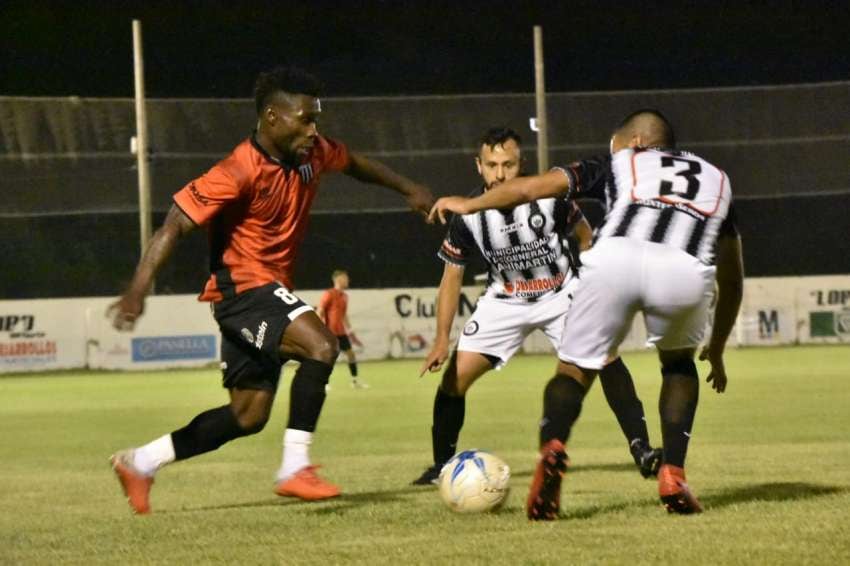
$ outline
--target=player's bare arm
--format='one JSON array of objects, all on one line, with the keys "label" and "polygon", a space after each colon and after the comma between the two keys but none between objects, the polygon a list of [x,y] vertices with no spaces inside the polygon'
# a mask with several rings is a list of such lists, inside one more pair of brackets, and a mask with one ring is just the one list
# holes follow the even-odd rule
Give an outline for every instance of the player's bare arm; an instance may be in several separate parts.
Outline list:
[{"label": "player's bare arm", "polygon": [[432,208],[429,215],[429,223],[439,220],[442,224],[446,224],[446,212],[451,212],[459,214],[469,214],[486,209],[497,209],[514,207],[535,200],[559,196],[565,194],[569,188],[569,179],[563,171],[558,169],[554,169],[540,175],[524,177],[518,177],[506,181],[474,198],[452,197],[439,198]]},{"label": "player's bare arm", "polygon": [[710,341],[700,354],[700,359],[710,361],[711,370],[707,378],[717,392],[722,393],[726,389],[727,379],[723,357],[726,343],[739,311],[742,298],[744,273],[741,241],[737,235],[717,238],[717,261],[716,278],[718,285],[718,296],[713,326]]},{"label": "player's bare arm", "polygon": [[411,209],[421,213],[427,215],[434,201],[433,196],[430,189],[403,176],[382,163],[355,152],[351,152],[348,168],[344,172],[348,175],[363,182],[381,185],[396,191],[403,195]]},{"label": "player's bare arm", "polygon": [[437,331],[433,347],[426,357],[420,370],[420,377],[427,371],[436,372],[441,369],[449,354],[450,335],[452,324],[458,308],[464,270],[464,266],[446,263],[438,291],[437,306]]},{"label": "player's bare arm", "polygon": [[145,298],[150,290],[151,285],[156,275],[172,253],[179,239],[188,232],[195,228],[194,222],[176,205],[172,205],[163,224],[153,235],[148,246],[140,260],[130,284],[122,296],[108,308],[107,315],[113,319],[113,326],[119,330],[132,330],[136,320],[143,312]]},{"label": "player's bare arm", "polygon": [[587,220],[582,217],[576,224],[573,230],[573,235],[578,241],[580,251],[587,251],[591,246],[593,233],[592,228]]}]

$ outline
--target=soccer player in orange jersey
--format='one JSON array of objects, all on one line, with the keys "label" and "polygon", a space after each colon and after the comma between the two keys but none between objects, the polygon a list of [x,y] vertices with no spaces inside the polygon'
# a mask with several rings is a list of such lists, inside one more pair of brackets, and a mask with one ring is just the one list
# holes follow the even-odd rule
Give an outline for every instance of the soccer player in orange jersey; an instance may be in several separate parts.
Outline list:
[{"label": "soccer player in orange jersey", "polygon": [[292,269],[309,220],[310,208],[322,174],[339,171],[364,182],[382,185],[403,195],[413,210],[426,213],[433,199],[429,190],[376,161],[349,150],[343,143],[319,135],[317,125],[321,111],[318,79],[295,67],[281,67],[259,74],[254,91],[258,120],[255,132],[214,167],[176,193],[163,226],[154,234],[124,295],[109,308],[116,328],[129,330],[143,313],[145,300],[155,276],[182,237],[199,226],[207,230],[210,246],[210,275],[199,300],[210,302],[221,331],[223,383],[229,394],[229,403],[199,414],[185,426],[140,447],[117,452],[110,460],[135,513],[149,513],[149,493],[155,472],[167,464],[215,450],[228,441],[261,431],[268,421],[283,363],[292,359],[301,363],[291,383],[290,410],[284,438],[283,460],[275,484],[276,494],[314,500],[337,496],[340,488],[319,477],[310,461],[308,451],[325,398],[325,386],[339,351],[338,341],[309,306],[292,292]]},{"label": "soccer player in orange jersey", "polygon": [[333,287],[325,291],[321,297],[317,309],[317,313],[338,340],[341,352],[346,355],[353,387],[357,389],[365,389],[370,386],[358,379],[358,370],[356,357],[351,343],[359,343],[351,328],[351,324],[347,315],[348,296],[345,292],[350,282],[348,273],[344,270],[335,270],[332,274]]}]

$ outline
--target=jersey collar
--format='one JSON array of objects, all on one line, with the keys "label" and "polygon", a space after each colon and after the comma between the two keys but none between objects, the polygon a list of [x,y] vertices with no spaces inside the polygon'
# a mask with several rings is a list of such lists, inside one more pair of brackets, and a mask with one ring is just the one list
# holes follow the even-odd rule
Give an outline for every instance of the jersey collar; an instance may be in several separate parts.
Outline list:
[{"label": "jersey collar", "polygon": [[266,160],[282,168],[286,171],[291,171],[293,167],[276,158],[267,152],[256,139],[257,131],[254,129],[250,137],[250,142],[254,149],[260,153]]}]

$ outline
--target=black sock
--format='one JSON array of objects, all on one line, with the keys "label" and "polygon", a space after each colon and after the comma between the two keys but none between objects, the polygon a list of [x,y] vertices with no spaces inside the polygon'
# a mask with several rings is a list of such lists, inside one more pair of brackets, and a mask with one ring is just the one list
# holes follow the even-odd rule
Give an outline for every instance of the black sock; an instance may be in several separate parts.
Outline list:
[{"label": "black sock", "polygon": [[464,422],[465,412],[465,396],[456,397],[446,394],[442,389],[438,387],[433,408],[432,444],[434,462],[437,466],[443,466],[456,452],[459,434]]},{"label": "black sock", "polygon": [[683,468],[699,396],[699,383],[697,371],[693,360],[686,360],[667,365],[662,368],[663,382],[659,402],[663,439],[664,463]]},{"label": "black sock", "polygon": [[636,393],[632,376],[620,357],[604,367],[599,374],[603,391],[610,407],[614,413],[630,447],[637,440],[643,441],[648,447],[649,438],[642,404]]},{"label": "black sock", "polygon": [[355,379],[356,379],[358,375],[358,371],[357,364],[356,362],[350,362],[348,365],[350,372],[351,377]]},{"label": "black sock", "polygon": [[198,415],[186,426],[171,433],[176,460],[182,460],[217,449],[226,442],[249,434],[239,426],[238,422],[229,405],[224,406],[209,410]]},{"label": "black sock", "polygon": [[557,374],[548,383],[544,392],[544,409],[540,432],[540,441],[541,447],[552,439],[558,439],[565,444],[569,436],[573,425],[580,413],[586,390],[577,380],[567,375]]},{"label": "black sock", "polygon": [[293,377],[290,393],[290,408],[287,428],[309,432],[314,432],[326,396],[325,389],[330,375],[333,369],[331,365],[311,359],[304,359]]}]

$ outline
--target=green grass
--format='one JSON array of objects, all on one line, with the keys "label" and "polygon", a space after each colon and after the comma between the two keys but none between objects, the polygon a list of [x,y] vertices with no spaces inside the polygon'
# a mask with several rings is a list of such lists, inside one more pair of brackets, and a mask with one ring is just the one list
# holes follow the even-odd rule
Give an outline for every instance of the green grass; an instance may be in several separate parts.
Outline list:
[{"label": "green grass", "polygon": [[[850,563],[850,353],[847,346],[729,351],[730,386],[723,396],[704,386],[688,462],[689,482],[708,509],[701,517],[668,516],[658,505],[655,483],[642,479],[632,465],[623,439],[597,385],[591,392],[570,443],[571,470],[565,481],[562,521],[538,524],[525,520],[523,504],[534,463],[534,449],[543,387],[555,364],[550,356],[521,357],[481,380],[470,392],[461,446],[487,448],[511,464],[513,489],[505,509],[494,515],[460,516],[443,507],[434,489],[409,486],[430,460],[430,413],[437,376],[416,379],[419,361],[363,363],[361,372],[373,389],[351,391],[343,363],[335,373],[312,453],[327,477],[344,487],[344,497],[331,502],[309,503],[279,499],[271,492],[273,474],[278,466],[289,391],[284,385],[271,421],[263,432],[160,472],[152,494],[153,515],[132,517],[106,461],[113,450],[145,442],[184,424],[198,412],[226,401],[216,370],[137,373],[75,373],[0,378],[0,564],[56,563],[403,564],[497,563],[502,564],[585,563]],[[653,440],[659,439],[656,405],[660,380],[654,356],[644,353],[626,356],[645,406]]]}]

